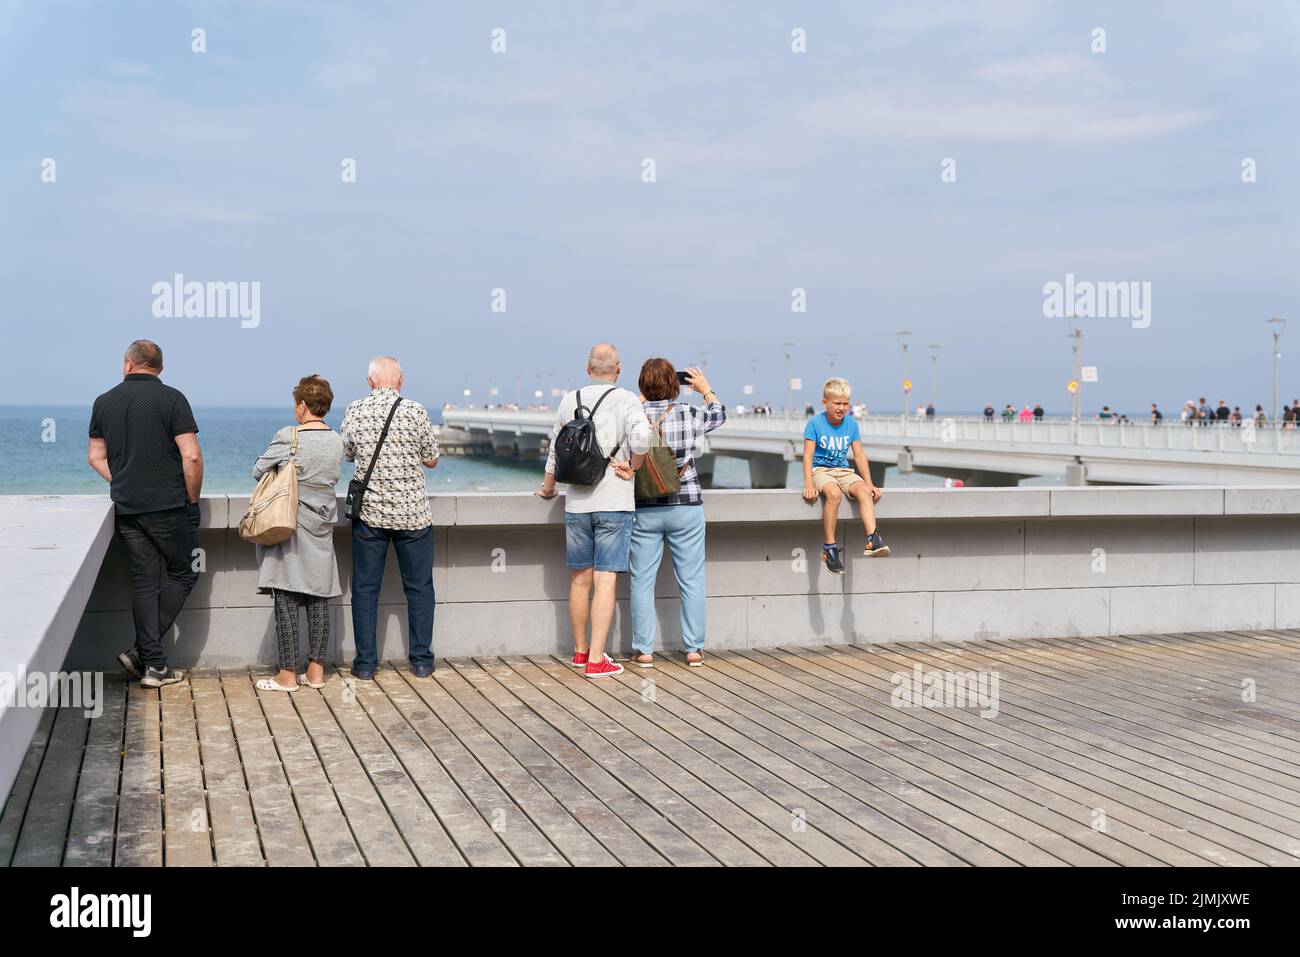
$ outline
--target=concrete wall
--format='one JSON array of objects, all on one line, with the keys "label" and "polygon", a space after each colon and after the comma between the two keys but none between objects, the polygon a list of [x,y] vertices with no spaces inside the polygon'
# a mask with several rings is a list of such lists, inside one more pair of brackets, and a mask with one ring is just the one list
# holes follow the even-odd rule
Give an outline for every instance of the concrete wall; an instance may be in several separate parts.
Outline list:
[{"label": "concrete wall", "polygon": [[[706,492],[710,648],[848,642],[951,640],[1300,627],[1300,488],[1072,488],[891,490],[880,505],[881,527],[894,553],[889,559],[861,558],[863,530],[845,505],[839,540],[848,545],[848,573],[838,578],[825,572],[819,559],[819,510],[790,491]],[[438,599],[434,651],[441,656],[556,652],[570,649],[562,504],[513,493],[432,497],[437,535],[434,581]],[[268,664],[275,656],[269,597],[257,595],[253,549],[234,532],[248,500],[220,495],[206,500],[201,540],[207,567],[179,622],[171,657],[180,666]],[[68,654],[68,668],[105,667],[132,639],[128,581],[119,543],[113,541]],[[382,658],[405,656],[405,608],[393,555],[381,593]],[[347,662],[353,650],[349,596],[350,532],[342,526],[335,537],[345,594],[333,602],[333,660]],[[666,556],[656,588],[662,643],[680,648],[675,582]],[[613,643],[616,652],[630,650],[627,581],[621,580]]]},{"label": "concrete wall", "polygon": [[7,795],[43,711],[26,700],[24,675],[57,672],[68,651],[71,638],[80,621],[113,534],[112,508],[106,496],[0,496],[0,649],[0,791],[0,795]]}]

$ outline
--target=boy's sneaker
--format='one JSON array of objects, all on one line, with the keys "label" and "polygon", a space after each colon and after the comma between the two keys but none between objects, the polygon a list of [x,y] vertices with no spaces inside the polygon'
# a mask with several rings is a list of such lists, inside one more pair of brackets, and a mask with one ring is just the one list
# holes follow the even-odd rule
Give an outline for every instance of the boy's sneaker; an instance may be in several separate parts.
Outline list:
[{"label": "boy's sneaker", "polygon": [[588,653],[580,652],[575,652],[571,661],[571,666],[575,668],[580,668],[585,667],[589,659]]},{"label": "boy's sneaker", "polygon": [[838,545],[823,545],[822,558],[826,564],[827,570],[834,574],[839,575],[844,574],[845,568],[842,561],[840,553],[840,549]]},{"label": "boy's sneaker", "polygon": [[117,659],[122,668],[126,671],[128,675],[136,679],[143,679],[145,672],[145,666],[136,649],[133,647],[127,651],[118,655]]},{"label": "boy's sneaker", "polygon": [[869,557],[888,557],[890,553],[889,547],[878,532],[871,533],[867,538],[866,545],[864,552],[864,556]]},{"label": "boy's sneaker", "polygon": [[588,662],[585,666],[584,677],[591,679],[621,675],[624,671],[623,666],[616,663],[607,653],[603,661],[596,663]]},{"label": "boy's sneaker", "polygon": [[141,679],[141,685],[145,687],[156,688],[185,681],[185,676],[183,672],[170,667],[159,669],[149,666]]}]

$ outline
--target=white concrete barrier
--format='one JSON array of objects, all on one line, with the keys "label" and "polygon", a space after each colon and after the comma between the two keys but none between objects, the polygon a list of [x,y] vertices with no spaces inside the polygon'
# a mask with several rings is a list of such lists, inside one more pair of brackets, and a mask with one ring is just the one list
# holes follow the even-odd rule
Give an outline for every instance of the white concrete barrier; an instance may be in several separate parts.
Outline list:
[{"label": "white concrete barrier", "polygon": [[[708,536],[709,646],[716,648],[795,644],[1110,635],[1139,632],[1300,627],[1300,487],[1096,487],[1056,489],[916,489],[888,491],[879,508],[881,527],[894,553],[889,559],[862,558],[862,526],[845,505],[840,530],[849,568],[842,578],[827,574],[820,561],[819,506],[806,505],[796,491],[718,491],[705,493]],[[437,536],[433,577],[438,600],[434,648],[439,656],[551,653],[570,649],[562,500],[546,503],[530,495],[482,493],[431,497]],[[254,552],[234,531],[248,500],[218,495],[207,500],[201,542],[204,570],[168,644],[176,665],[268,665],[275,656],[270,597],[257,595]],[[131,644],[130,591],[119,543],[110,546],[68,656],[67,667],[112,667],[115,654]],[[381,657],[405,656],[405,609],[395,559],[391,555],[381,593]],[[341,526],[335,538],[345,594],[333,602],[332,659],[346,663],[353,653],[350,601],[350,532]],[[666,555],[657,587],[661,639],[668,648],[680,645],[675,581]],[[612,645],[617,652],[631,649],[626,581],[621,581]]]}]

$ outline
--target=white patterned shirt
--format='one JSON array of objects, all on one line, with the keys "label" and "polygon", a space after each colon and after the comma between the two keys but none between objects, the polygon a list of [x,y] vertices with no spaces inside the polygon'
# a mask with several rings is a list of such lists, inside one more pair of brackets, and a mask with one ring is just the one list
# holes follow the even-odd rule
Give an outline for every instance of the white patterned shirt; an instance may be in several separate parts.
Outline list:
[{"label": "white patterned shirt", "polygon": [[[403,398],[396,411],[363,499],[360,520],[371,527],[398,530],[422,529],[432,524],[423,461],[436,460],[440,455],[429,414],[419,403]],[[344,443],[344,458],[355,462],[357,479],[364,479],[390,409],[399,395],[395,389],[380,386],[366,397],[352,402],[346,410],[340,430]]]}]

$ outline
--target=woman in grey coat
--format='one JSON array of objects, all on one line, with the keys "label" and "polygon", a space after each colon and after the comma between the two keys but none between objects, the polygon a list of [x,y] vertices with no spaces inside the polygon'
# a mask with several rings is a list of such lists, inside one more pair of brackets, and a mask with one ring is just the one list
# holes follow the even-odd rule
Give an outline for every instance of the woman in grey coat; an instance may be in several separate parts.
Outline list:
[{"label": "woman in grey coat", "polygon": [[[293,392],[298,435],[297,464],[300,500],[296,532],[280,545],[255,547],[259,567],[258,590],[273,595],[279,664],[277,677],[258,680],[258,690],[295,692],[301,683],[314,688],[324,687],[324,664],[330,633],[328,599],[342,594],[333,544],[333,531],[336,518],[336,487],[340,477],[343,448],[342,438],[322,420],[332,406],[333,392],[327,380],[314,375],[302,378]],[[253,468],[254,480],[284,465],[289,459],[294,427],[286,427],[277,432],[268,449],[259,457]],[[306,608],[309,634],[309,658],[306,673],[299,674],[298,623],[300,610]]]}]

